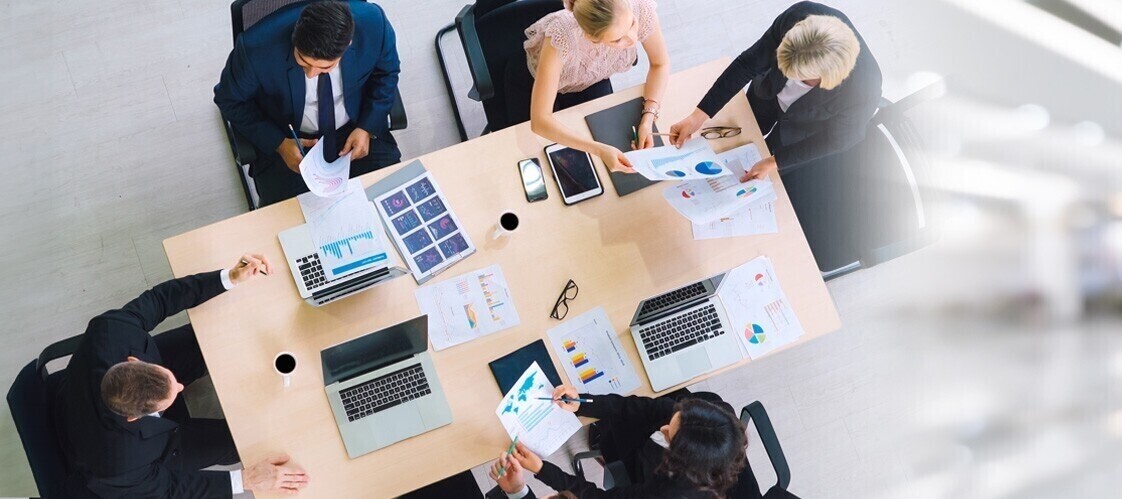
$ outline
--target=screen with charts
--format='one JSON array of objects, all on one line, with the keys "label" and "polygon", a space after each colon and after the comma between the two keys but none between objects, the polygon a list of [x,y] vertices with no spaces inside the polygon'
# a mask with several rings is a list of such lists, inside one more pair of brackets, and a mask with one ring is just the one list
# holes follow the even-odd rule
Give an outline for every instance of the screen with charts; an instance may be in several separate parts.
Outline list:
[{"label": "screen with charts", "polygon": [[418,283],[475,251],[474,245],[429,172],[426,172],[374,199],[378,212],[390,229],[391,235]]}]

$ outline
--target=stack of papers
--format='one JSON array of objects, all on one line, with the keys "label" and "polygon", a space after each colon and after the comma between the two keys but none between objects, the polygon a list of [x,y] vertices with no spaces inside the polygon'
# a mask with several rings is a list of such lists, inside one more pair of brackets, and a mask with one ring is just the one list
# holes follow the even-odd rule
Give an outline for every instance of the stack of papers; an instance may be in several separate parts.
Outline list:
[{"label": "stack of papers", "polygon": [[300,172],[304,181],[312,193],[321,197],[332,197],[345,193],[350,175],[351,153],[341,156],[335,162],[327,162],[323,155],[323,141],[319,140],[304,156],[299,166]]},{"label": "stack of papers", "polygon": [[717,178],[683,181],[662,191],[664,197],[674,209],[695,224],[701,225],[715,222],[749,206],[770,202],[777,198],[771,180],[755,180],[744,183],[740,183],[740,177],[744,174],[745,168],[749,168],[760,160],[760,153],[754,144],[747,144],[719,155],[719,160],[731,173],[727,176]]},{"label": "stack of papers", "polygon": [[377,266],[388,266],[389,260],[384,241],[384,233],[373,207],[366,197],[359,180],[355,179],[347,182],[342,194],[336,197],[320,197],[311,192],[302,194],[297,197],[318,253],[321,264],[330,280]]},{"label": "stack of papers", "polygon": [[626,395],[641,386],[639,379],[602,307],[597,308],[575,317],[548,331],[549,339],[559,358],[569,380],[579,392],[597,395],[610,394]]},{"label": "stack of papers", "polygon": [[798,339],[802,335],[803,330],[775,276],[774,268],[768,258],[761,256],[730,271],[718,294],[729,318],[731,325],[749,356],[754,359]]},{"label": "stack of papers", "polygon": [[[533,452],[543,457],[553,454],[575,433],[581,428],[581,423],[575,415],[562,409],[552,401],[554,387],[546,377],[538,363],[534,362],[503,398],[496,410],[498,416],[505,430],[512,440],[516,437]],[[551,400],[538,400],[539,396]]]},{"label": "stack of papers", "polygon": [[429,337],[435,350],[440,350],[518,325],[520,321],[502,270],[497,264],[468,273],[429,286],[419,288],[414,292],[421,312],[429,317]]},{"label": "stack of papers", "polygon": [[698,137],[688,141],[680,148],[670,145],[626,152],[625,155],[638,173],[651,180],[709,179],[731,175],[731,173],[710,147],[706,139]]}]

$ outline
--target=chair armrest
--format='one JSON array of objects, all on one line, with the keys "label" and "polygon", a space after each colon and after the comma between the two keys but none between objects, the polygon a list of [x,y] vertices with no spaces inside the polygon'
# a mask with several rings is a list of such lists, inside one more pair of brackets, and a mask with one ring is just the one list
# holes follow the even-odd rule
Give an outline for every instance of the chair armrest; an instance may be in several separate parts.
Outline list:
[{"label": "chair armrest", "polygon": [[407,113],[399,90],[388,114],[388,122],[389,130],[393,131],[405,129],[408,126]]},{"label": "chair armrest", "polygon": [[461,41],[474,85],[468,94],[469,98],[478,101],[488,100],[494,97],[494,88],[475,24],[474,5],[466,5],[455,18],[455,25]]},{"label": "chair armrest", "polygon": [[580,463],[582,460],[598,458],[602,457],[602,453],[597,450],[591,450],[589,451],[579,452],[574,455],[571,460],[572,468],[574,472],[579,478],[583,479],[585,478],[583,468]]},{"label": "chair armrest", "polygon": [[740,417],[742,423],[747,427],[748,423],[752,422],[755,426],[773,467],[777,477],[777,485],[784,490],[788,487],[791,477],[790,469],[782,450],[769,417],[761,402],[756,401],[743,408]]},{"label": "chair armrest", "polygon": [[236,161],[240,165],[248,165],[255,161],[256,157],[256,149],[245,136],[237,132],[229,121],[222,120]]},{"label": "chair armrest", "polygon": [[68,356],[73,354],[82,336],[83,335],[79,334],[53,343],[44,349],[38,358],[36,368],[40,376],[45,380],[48,373],[46,371],[46,364],[53,360]]},{"label": "chair armrest", "polygon": [[[603,488],[607,490],[619,487],[625,487],[631,485],[631,481],[626,468],[622,462],[618,461],[606,464]],[[580,463],[582,460],[599,458],[603,457],[601,451],[595,450],[591,450],[577,453],[573,456],[571,462],[575,475],[582,480],[586,480],[584,473],[583,467]]]}]

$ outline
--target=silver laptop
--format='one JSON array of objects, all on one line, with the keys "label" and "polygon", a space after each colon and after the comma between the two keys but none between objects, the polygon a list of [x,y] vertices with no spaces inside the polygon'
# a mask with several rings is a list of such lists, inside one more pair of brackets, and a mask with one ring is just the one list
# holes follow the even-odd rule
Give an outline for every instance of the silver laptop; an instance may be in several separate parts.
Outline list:
[{"label": "silver laptop", "polygon": [[733,334],[724,308],[717,295],[720,285],[727,273],[721,274],[641,301],[630,325],[630,329],[653,390],[660,391],[698,376],[737,362],[744,357],[737,337]]},{"label": "silver laptop", "polygon": [[452,414],[427,350],[427,315],[416,318],[326,349],[320,353],[327,396],[347,452],[352,459],[403,440],[451,423]]},{"label": "silver laptop", "polygon": [[[395,278],[410,273],[407,269],[397,266],[392,266],[388,262],[396,262],[396,253],[391,249],[387,249],[383,264],[374,266],[361,271],[332,279],[322,266],[310,229],[306,223],[281,232],[278,236],[300,295],[307,302],[317,307],[325,304],[366,290]],[[382,241],[387,241],[382,224],[378,223],[378,230],[382,231]]]}]

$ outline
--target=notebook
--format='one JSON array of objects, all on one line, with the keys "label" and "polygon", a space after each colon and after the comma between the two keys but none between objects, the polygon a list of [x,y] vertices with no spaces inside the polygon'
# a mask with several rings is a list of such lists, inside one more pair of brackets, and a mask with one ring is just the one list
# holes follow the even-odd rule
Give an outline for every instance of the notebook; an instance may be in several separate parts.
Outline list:
[{"label": "notebook", "polygon": [[[585,119],[594,139],[599,142],[611,145],[625,152],[631,150],[633,138],[632,127],[639,123],[642,112],[643,98],[637,98],[604,110],[588,115]],[[656,183],[638,174],[632,174],[613,172],[608,173],[618,196],[624,196]],[[655,135],[654,142],[655,147],[664,145],[661,137]],[[653,125],[652,130],[658,132],[657,125]]]},{"label": "notebook", "polygon": [[493,361],[489,365],[502,394],[507,393],[526,370],[536,361],[550,382],[555,386],[559,386],[563,384],[543,340],[538,340],[507,355]]}]

